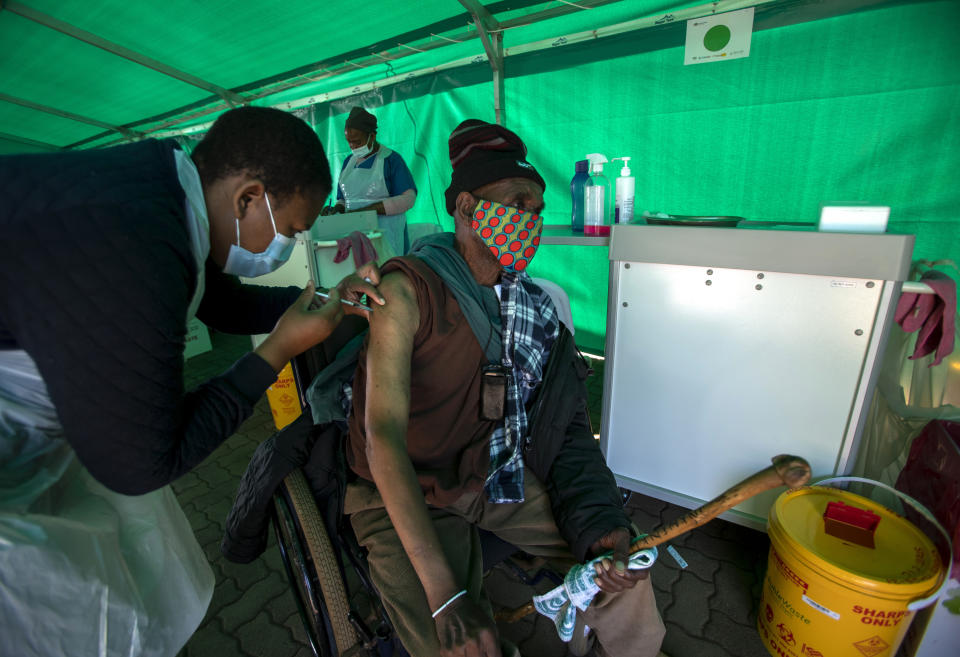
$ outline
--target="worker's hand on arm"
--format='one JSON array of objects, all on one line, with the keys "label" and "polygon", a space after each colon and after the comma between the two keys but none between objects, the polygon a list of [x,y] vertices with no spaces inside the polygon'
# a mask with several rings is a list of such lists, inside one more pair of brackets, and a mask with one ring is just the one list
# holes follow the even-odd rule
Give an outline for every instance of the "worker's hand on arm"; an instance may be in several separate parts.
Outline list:
[{"label": "worker's hand on arm", "polygon": [[[385,305],[386,301],[376,287],[380,284],[380,272],[376,262],[372,261],[357,269],[354,273],[347,276],[337,285],[337,290],[341,298],[356,303],[364,303],[372,307]],[[348,314],[359,314],[368,318],[370,312],[354,306],[344,306],[344,311]],[[363,300],[365,294],[368,299]]]},{"label": "worker's hand on arm", "polygon": [[446,607],[436,616],[435,621],[442,657],[459,657],[464,654],[473,657],[500,657],[499,642],[495,625],[488,615],[467,595],[463,595]]},{"label": "worker's hand on arm", "polygon": [[343,318],[345,305],[340,303],[340,296],[336,289],[329,290],[330,298],[319,308],[315,303],[316,297],[314,283],[310,281],[303,292],[279,319],[273,331],[254,351],[270,364],[278,373],[289,360],[322,341],[330,335]]},{"label": "worker's hand on arm", "polygon": [[[414,339],[420,322],[415,289],[406,275],[398,272],[386,275],[378,288],[387,302],[370,316],[370,333],[366,359],[366,452],[372,476],[384,502],[386,510],[408,557],[423,587],[431,611],[436,611],[463,589],[464,582],[457,581],[443,551],[406,448],[406,437],[410,406],[410,373]],[[495,622],[469,599],[469,595],[463,595],[445,608],[435,620],[443,655],[499,656]]]},{"label": "worker's hand on arm", "polygon": [[628,529],[621,527],[613,530],[594,543],[591,547],[592,554],[597,555],[613,551],[612,557],[601,560],[595,566],[597,575],[595,581],[602,591],[613,593],[619,592],[634,587],[636,583],[649,577],[649,572],[645,569],[631,569],[627,568],[630,544],[630,533]]}]

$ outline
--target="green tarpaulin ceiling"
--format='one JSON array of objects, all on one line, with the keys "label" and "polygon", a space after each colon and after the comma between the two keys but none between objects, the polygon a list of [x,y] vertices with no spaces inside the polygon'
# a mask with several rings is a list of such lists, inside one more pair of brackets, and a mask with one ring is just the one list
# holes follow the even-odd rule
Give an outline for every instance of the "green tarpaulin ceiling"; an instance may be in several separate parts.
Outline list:
[{"label": "green tarpaulin ceiling", "polygon": [[[189,148],[218,113],[239,102],[278,106],[298,113],[319,132],[335,173],[348,152],[342,137],[344,114],[357,103],[378,115],[380,141],[403,154],[421,191],[408,220],[451,226],[441,198],[450,176],[445,139],[455,125],[468,116],[494,121],[497,101],[507,126],[521,134],[547,183],[547,223],[569,222],[569,184],[574,162],[590,152],[633,157],[637,209],[701,215],[734,215],[761,220],[815,221],[823,201],[860,201],[891,206],[890,231],[917,234],[915,257],[960,259],[960,108],[960,1],[799,0],[702,3],[638,0],[528,1],[485,3],[473,0],[266,3],[174,0],[150,2],[28,0],[2,3],[0,24],[0,152],[98,147],[147,136],[176,137]],[[580,345],[597,351],[603,349],[608,264],[604,247],[552,246],[541,250],[530,271],[561,283],[571,296]],[[686,18],[755,5],[750,57],[689,67],[683,65]],[[493,72],[498,51],[502,43],[502,76]]]}]

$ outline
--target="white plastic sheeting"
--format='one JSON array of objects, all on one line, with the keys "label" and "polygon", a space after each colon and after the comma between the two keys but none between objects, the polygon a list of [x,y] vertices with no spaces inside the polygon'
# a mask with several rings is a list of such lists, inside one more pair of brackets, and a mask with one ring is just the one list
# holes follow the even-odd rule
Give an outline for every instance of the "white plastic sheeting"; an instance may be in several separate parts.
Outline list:
[{"label": "white plastic sheeting", "polygon": [[95,481],[66,442],[44,384],[29,356],[23,351],[0,351],[0,654],[21,657],[64,655],[147,657],[173,657],[201,622],[211,598],[214,584],[213,572],[169,486],[140,497],[116,494]]}]

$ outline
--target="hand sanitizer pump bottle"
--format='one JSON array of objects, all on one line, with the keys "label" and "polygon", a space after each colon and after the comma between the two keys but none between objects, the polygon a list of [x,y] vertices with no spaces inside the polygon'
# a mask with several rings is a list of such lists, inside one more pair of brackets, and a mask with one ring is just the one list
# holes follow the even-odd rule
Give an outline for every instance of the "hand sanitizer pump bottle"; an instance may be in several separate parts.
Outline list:
[{"label": "hand sanitizer pump bottle", "polygon": [[584,236],[609,236],[614,210],[613,204],[614,200],[609,180],[603,175],[603,164],[609,161],[604,155],[596,153],[586,155],[590,165],[590,177],[586,182],[584,188],[585,205],[584,210]]},{"label": "hand sanitizer pump bottle", "polygon": [[631,176],[631,171],[628,165],[631,157],[623,157],[619,158],[613,158],[613,161],[620,160],[624,162],[620,175],[616,180],[615,207],[615,224],[628,224],[632,220],[634,213],[635,178]]}]

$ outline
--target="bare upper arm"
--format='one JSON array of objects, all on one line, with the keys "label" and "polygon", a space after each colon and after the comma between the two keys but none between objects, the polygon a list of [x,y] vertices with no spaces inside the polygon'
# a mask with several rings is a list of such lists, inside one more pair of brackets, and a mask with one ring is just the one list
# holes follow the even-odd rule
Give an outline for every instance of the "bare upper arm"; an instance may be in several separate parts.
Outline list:
[{"label": "bare upper arm", "polygon": [[392,272],[384,277],[378,288],[387,303],[383,306],[377,306],[370,318],[370,334],[366,357],[366,407],[365,411],[368,440],[382,438],[403,440],[409,412],[410,372],[414,338],[419,327],[419,310],[415,289],[407,275],[401,272]]},{"label": "bare upper arm", "polygon": [[378,289],[387,303],[382,306],[376,306],[370,317],[370,348],[374,348],[374,343],[386,343],[392,346],[409,343],[412,351],[413,339],[419,327],[419,308],[413,283],[405,273],[397,271],[384,275]]}]

